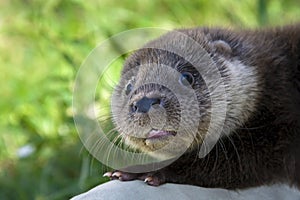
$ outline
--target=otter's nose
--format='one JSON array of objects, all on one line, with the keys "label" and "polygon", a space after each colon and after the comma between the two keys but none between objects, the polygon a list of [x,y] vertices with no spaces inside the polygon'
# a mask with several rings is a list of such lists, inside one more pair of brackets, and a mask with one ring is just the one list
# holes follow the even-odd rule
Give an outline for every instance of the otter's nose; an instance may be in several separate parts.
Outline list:
[{"label": "otter's nose", "polygon": [[139,100],[134,104],[131,107],[131,111],[134,112],[146,113],[150,110],[151,106],[156,105],[161,103],[161,100],[158,98],[151,98],[143,97],[143,98]]}]

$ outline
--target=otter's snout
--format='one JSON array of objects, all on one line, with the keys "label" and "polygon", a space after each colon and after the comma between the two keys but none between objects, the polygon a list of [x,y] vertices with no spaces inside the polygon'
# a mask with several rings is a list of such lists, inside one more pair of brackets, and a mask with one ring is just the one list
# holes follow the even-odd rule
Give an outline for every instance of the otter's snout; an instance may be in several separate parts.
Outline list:
[{"label": "otter's snout", "polygon": [[160,105],[161,103],[161,99],[159,98],[149,98],[144,96],[144,97],[139,100],[135,103],[133,103],[130,107],[131,112],[147,113],[150,109],[152,106],[156,105]]}]

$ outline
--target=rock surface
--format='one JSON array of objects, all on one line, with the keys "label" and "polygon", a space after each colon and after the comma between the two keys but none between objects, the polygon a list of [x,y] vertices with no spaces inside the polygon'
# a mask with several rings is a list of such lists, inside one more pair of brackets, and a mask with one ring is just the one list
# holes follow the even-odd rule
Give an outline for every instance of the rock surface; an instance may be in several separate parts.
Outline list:
[{"label": "rock surface", "polygon": [[99,200],[103,199],[108,200],[126,200],[130,199],[137,200],[141,199],[170,200],[177,200],[175,199],[186,200],[194,199],[201,200],[251,200],[256,199],[271,200],[300,200],[300,191],[295,188],[291,188],[286,185],[279,185],[265,186],[241,190],[233,191],[222,189],[213,189],[187,185],[173,184],[165,184],[158,187],[149,186],[141,181],[135,181],[123,182],[116,180],[115,181],[111,181],[96,187],[87,192],[74,197],[70,200]]}]

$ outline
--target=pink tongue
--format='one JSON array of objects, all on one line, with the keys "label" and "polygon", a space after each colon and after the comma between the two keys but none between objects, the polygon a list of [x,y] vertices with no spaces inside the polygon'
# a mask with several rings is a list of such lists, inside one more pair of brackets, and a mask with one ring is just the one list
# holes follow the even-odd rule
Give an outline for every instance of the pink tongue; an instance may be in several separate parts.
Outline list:
[{"label": "pink tongue", "polygon": [[151,130],[149,133],[147,138],[149,139],[162,137],[163,136],[172,135],[172,133],[166,131],[158,130]]}]

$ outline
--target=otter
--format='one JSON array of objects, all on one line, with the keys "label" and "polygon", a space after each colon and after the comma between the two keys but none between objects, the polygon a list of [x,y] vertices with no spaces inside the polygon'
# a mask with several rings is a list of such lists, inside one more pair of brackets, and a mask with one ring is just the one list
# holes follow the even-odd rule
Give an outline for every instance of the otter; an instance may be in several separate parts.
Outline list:
[{"label": "otter", "polygon": [[[281,27],[267,28],[255,30],[234,30],[230,29],[201,27],[171,31],[132,53],[125,62],[121,75],[120,81],[114,92],[112,99],[113,120],[125,143],[132,148],[166,160],[172,157],[177,157],[168,165],[153,171],[135,173],[120,169],[103,174],[113,179],[118,179],[123,181],[136,180],[143,180],[150,185],[156,186],[166,183],[187,184],[214,188],[238,189],[277,183],[284,183],[300,188],[300,24]],[[220,135],[215,138],[215,143],[204,157],[200,157],[199,152],[201,145],[205,145],[205,138],[208,134],[213,137],[214,133],[219,131]],[[221,109],[225,109],[224,121],[219,115]],[[221,85],[224,89],[224,95],[219,95]],[[215,66],[216,70],[211,70],[211,65]],[[174,95],[174,87],[179,93]],[[192,91],[194,95],[189,95],[187,91]],[[214,74],[219,73],[219,77]]]}]

